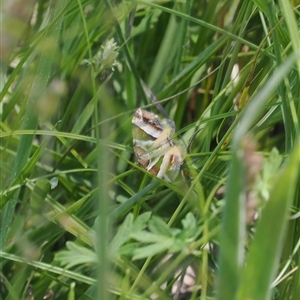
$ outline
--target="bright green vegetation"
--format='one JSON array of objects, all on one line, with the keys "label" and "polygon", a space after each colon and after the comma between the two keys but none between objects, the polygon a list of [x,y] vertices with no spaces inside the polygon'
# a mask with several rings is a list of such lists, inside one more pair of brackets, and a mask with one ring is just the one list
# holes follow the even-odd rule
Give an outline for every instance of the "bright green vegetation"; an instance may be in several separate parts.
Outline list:
[{"label": "bright green vegetation", "polygon": [[[1,299],[116,299],[120,300],[151,299],[206,299],[229,300],[299,299],[300,291],[300,182],[299,178],[300,160],[299,128],[300,110],[300,16],[298,0],[260,1],[151,1],[147,0],[117,1],[44,1],[28,1],[26,7],[17,0],[6,0],[2,4],[0,98],[0,196],[1,226],[0,231]],[[188,147],[181,174],[171,183],[156,178],[135,164],[132,141],[131,120],[134,112],[139,107],[158,114],[164,112],[175,122],[178,136]],[[185,295],[180,282],[191,267],[196,275]]]}]

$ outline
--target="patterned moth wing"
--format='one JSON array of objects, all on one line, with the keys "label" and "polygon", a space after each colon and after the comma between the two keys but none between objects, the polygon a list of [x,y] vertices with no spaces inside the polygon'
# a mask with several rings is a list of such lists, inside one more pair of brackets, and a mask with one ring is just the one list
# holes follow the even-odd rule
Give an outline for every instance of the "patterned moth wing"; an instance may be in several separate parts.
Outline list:
[{"label": "patterned moth wing", "polygon": [[180,170],[180,166],[184,160],[186,153],[186,147],[179,141],[174,140],[173,138],[175,131],[175,126],[173,120],[164,119],[160,119],[157,115],[141,109],[138,109],[135,113],[132,120],[133,128],[133,136],[134,152],[137,158],[137,163],[148,171],[160,178],[162,178],[169,182],[173,181],[177,176]]}]

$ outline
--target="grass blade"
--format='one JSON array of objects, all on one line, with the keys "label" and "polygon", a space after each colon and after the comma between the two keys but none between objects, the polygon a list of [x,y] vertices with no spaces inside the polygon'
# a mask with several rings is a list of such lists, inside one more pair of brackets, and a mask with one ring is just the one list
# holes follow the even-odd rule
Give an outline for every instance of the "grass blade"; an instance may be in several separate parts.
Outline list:
[{"label": "grass blade", "polygon": [[292,153],[288,162],[274,184],[274,188],[270,196],[270,199],[263,210],[257,226],[257,230],[252,244],[249,251],[247,262],[242,278],[237,298],[238,300],[251,299],[262,300],[271,299],[271,284],[275,277],[284,241],[284,235],[287,226],[289,209],[294,197],[300,163],[300,148],[298,143]]}]

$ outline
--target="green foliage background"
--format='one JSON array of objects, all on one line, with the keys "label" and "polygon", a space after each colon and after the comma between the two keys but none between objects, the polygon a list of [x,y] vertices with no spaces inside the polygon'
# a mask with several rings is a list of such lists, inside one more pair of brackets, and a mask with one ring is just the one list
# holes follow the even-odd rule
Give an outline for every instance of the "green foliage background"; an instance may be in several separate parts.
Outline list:
[{"label": "green foliage background", "polygon": [[[299,140],[300,94],[300,5],[299,1],[191,1],[150,1],[146,0],[118,1],[45,1],[6,0],[1,3],[0,154],[0,192],[1,230],[0,235],[1,299],[149,299],[155,297],[159,299],[297,299],[300,293],[299,260],[299,172],[300,152]],[[180,176],[172,184],[156,178],[135,164],[132,146],[131,121],[134,111],[140,107],[166,116],[175,121],[178,135],[189,148]],[[258,220],[246,223],[250,196],[254,193]],[[187,292],[180,284],[188,268],[193,270],[195,278]],[[251,169],[252,158],[264,158],[256,172]],[[216,196],[225,187],[225,195]]]}]

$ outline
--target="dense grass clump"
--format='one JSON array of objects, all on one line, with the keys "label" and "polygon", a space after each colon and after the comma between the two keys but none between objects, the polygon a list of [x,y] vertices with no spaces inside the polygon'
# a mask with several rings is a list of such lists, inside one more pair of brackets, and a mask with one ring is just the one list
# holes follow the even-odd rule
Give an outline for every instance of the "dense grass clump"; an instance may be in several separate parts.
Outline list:
[{"label": "dense grass clump", "polygon": [[[300,14],[298,1],[151,1],[143,0],[121,1],[28,1],[12,0],[3,2],[1,14],[0,139],[0,201],[1,223],[0,233],[1,299],[131,299],[203,299],[231,300],[298,299],[300,293],[299,260],[300,162],[299,127],[300,109]],[[175,160],[168,165],[161,164],[167,151],[162,145],[162,140],[153,146],[145,133],[140,135],[152,158],[159,153],[161,159],[149,172],[135,161],[131,119],[138,107],[173,121],[177,128],[173,137],[173,122],[162,120],[166,140],[176,148],[171,154],[181,151],[184,158],[179,176],[171,181]],[[171,175],[155,177],[164,166]]]}]

